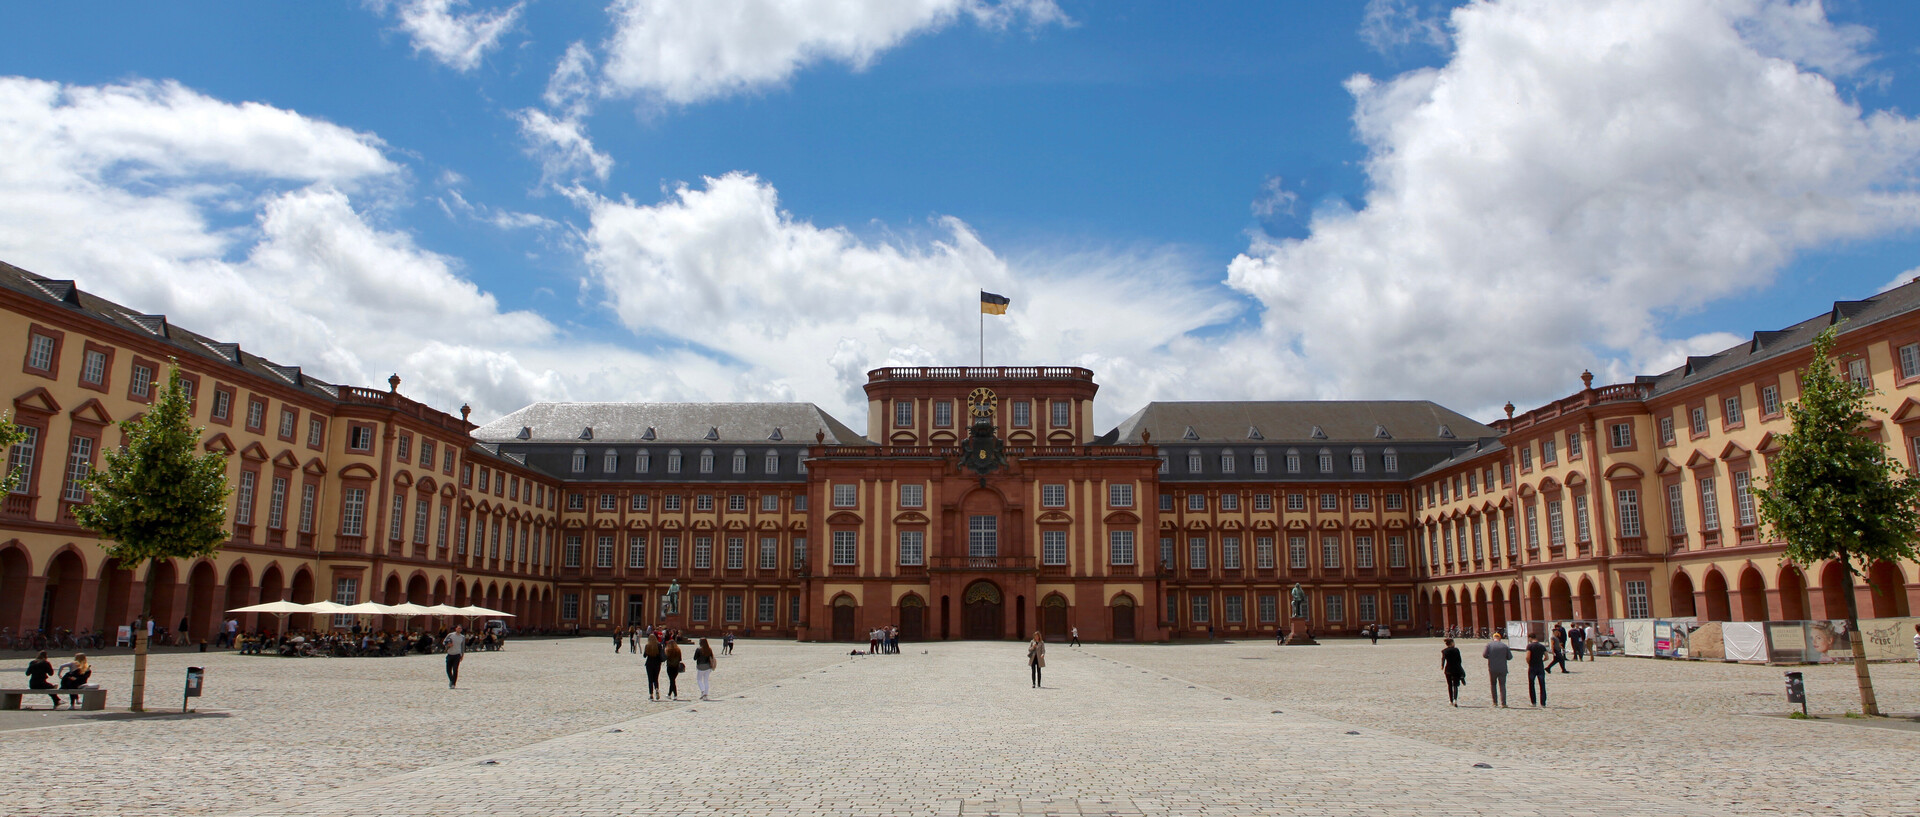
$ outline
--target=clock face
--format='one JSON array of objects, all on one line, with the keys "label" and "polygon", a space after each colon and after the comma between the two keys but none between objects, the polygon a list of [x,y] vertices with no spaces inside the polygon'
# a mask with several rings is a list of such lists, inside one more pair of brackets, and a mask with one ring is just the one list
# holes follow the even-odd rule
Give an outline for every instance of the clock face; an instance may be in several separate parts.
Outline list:
[{"label": "clock face", "polygon": [[984,387],[974,389],[969,395],[968,402],[971,414],[976,417],[990,417],[993,413],[996,402],[995,394],[991,389]]}]

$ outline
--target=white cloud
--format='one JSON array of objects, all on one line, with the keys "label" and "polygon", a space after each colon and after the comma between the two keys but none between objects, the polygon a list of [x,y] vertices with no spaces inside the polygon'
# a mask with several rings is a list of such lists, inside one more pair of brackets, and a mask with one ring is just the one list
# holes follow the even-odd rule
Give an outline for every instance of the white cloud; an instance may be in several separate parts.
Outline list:
[{"label": "white cloud", "polygon": [[1384,55],[1392,55],[1414,44],[1419,44],[1437,48],[1446,48],[1448,40],[1440,4],[1431,0],[1369,0],[1364,10],[1360,34],[1363,41],[1375,51]]},{"label": "white cloud", "polygon": [[[462,14],[454,11],[467,5],[466,0],[397,0],[400,29],[408,34],[416,53],[426,53],[439,62],[458,71],[466,72],[478,67],[486,52],[496,47],[504,34],[511,30],[523,9],[524,3],[517,3],[507,8],[494,11],[478,11]],[[376,6],[385,11],[386,2],[376,2]]]},{"label": "white cloud", "polygon": [[1351,397],[1387,394],[1431,397],[1465,409],[1490,408],[1509,397],[1524,405],[1568,393],[1581,367],[1628,374],[1726,337],[1664,338],[1662,318],[1762,285],[1799,250],[1920,225],[1920,196],[1912,191],[1920,150],[1920,122],[1891,113],[1863,114],[1825,78],[1800,66],[1860,67],[1860,35],[1828,25],[1816,4],[1737,0],[1616,0],[1573,3],[1511,0],[1477,3],[1452,12],[1454,52],[1447,64],[1381,81],[1354,77],[1355,128],[1367,146],[1370,187],[1363,208],[1316,213],[1304,240],[1257,239],[1229,268],[1229,283],[1265,304],[1261,338],[1310,381]]},{"label": "white cloud", "polygon": [[517,117],[528,154],[541,162],[544,182],[551,183],[576,179],[582,174],[589,174],[601,181],[606,181],[614,163],[610,155],[595,149],[580,120],[572,117],[557,118],[539,109],[525,109]]},{"label": "white cloud", "polygon": [[1067,21],[1052,0],[721,0],[687,3],[664,0],[618,0],[610,10],[616,29],[606,44],[605,91],[611,94],[637,93],[671,103],[685,104],[781,84],[809,64],[832,60],[862,71],[880,54],[916,34],[938,30],[966,17],[988,28],[1002,28],[1023,19],[1035,27]]},{"label": "white cloud", "polygon": [[1168,345],[1241,310],[1221,290],[1194,278],[1192,261],[1164,251],[1048,252],[1017,259],[1001,258],[958,218],[936,219],[931,236],[864,239],[845,229],[818,227],[781,210],[774,187],[751,175],[736,173],[675,189],[666,201],[649,206],[576,194],[589,211],[586,260],[598,285],[621,323],[639,335],[697,344],[719,359],[738,362],[751,376],[843,411],[854,423],[865,414],[860,389],[867,369],[885,364],[968,363],[977,358],[978,290],[987,289],[1014,299],[1008,317],[986,317],[986,362],[990,365],[1076,364],[1094,368],[1119,394],[1104,393],[1103,411],[1123,412],[1142,391],[1112,374],[1116,368],[1154,369],[1168,362]]}]

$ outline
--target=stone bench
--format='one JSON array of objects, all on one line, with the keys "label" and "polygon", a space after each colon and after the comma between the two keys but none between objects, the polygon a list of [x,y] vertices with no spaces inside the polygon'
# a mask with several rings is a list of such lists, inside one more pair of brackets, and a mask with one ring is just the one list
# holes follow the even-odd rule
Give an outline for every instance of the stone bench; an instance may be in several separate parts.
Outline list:
[{"label": "stone bench", "polygon": [[80,709],[85,711],[104,710],[106,703],[106,690],[100,688],[58,689],[0,688],[0,710],[21,710],[23,696],[44,695],[57,695],[63,697],[76,695],[81,697]]}]

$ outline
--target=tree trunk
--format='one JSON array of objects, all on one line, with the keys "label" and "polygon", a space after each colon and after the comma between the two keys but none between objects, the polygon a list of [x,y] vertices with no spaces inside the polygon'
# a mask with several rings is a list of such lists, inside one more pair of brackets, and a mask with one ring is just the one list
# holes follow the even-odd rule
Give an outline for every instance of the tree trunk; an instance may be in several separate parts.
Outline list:
[{"label": "tree trunk", "polygon": [[1843,559],[1845,582],[1845,593],[1849,638],[1863,714],[1870,717],[1881,716],[1871,681],[1863,638],[1859,628],[1858,608],[1851,566]]}]

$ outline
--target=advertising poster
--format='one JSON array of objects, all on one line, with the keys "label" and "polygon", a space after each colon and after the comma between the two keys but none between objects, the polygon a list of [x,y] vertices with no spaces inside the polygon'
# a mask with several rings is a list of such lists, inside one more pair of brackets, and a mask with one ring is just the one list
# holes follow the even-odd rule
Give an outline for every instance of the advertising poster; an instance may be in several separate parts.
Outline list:
[{"label": "advertising poster", "polygon": [[1525,644],[1529,628],[1528,623],[1523,621],[1509,621],[1506,625],[1506,633],[1507,641],[1511,644]]},{"label": "advertising poster", "polygon": [[1654,621],[1650,619],[1631,619],[1617,622],[1624,653],[1629,656],[1650,657],[1655,656],[1654,631]]},{"label": "advertising poster", "polygon": [[1884,618],[1880,619],[1867,619],[1859,622],[1868,660],[1911,660],[1916,657],[1913,642],[1915,622],[1920,622],[1920,618]]},{"label": "advertising poster", "polygon": [[1771,643],[1771,660],[1781,662],[1818,661],[1818,651],[1809,651],[1810,641],[1805,622],[1796,621],[1792,622],[1772,622],[1767,624],[1768,637]]},{"label": "advertising poster", "polygon": [[1810,621],[1808,638],[1812,649],[1820,653],[1822,661],[1836,661],[1851,660],[1851,651],[1848,641],[1848,629],[1846,620]]},{"label": "advertising poster", "polygon": [[1654,631],[1653,635],[1655,655],[1661,657],[1673,657],[1673,650],[1672,634],[1674,628],[1672,622],[1663,620],[1655,620],[1654,625]]}]

